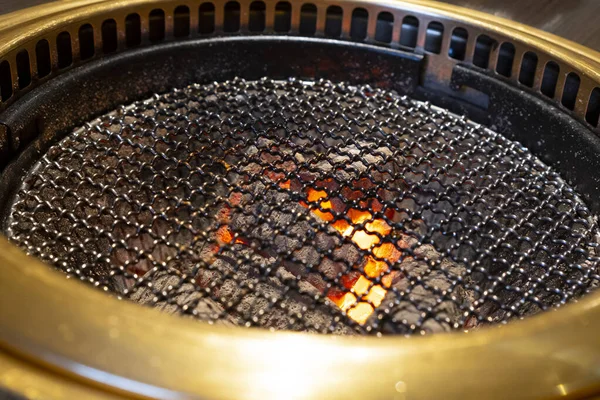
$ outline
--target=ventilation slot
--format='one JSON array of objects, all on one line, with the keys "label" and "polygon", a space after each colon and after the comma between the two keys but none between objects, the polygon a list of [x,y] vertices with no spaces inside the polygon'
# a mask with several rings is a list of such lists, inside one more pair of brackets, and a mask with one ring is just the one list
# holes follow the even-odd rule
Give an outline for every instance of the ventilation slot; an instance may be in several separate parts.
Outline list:
[{"label": "ventilation slot", "polygon": [[249,24],[248,29],[252,32],[263,32],[265,28],[266,8],[265,3],[261,1],[255,1],[250,4]]},{"label": "ventilation slot", "polygon": [[492,49],[496,45],[495,41],[486,35],[480,35],[476,41],[475,49],[473,57],[473,64],[478,67],[485,69],[489,68],[489,61]]},{"label": "ventilation slot", "polygon": [[363,40],[367,37],[368,21],[368,13],[366,9],[362,8],[355,8],[352,14],[350,35],[352,40]]},{"label": "ventilation slot", "polygon": [[225,11],[224,18],[224,32],[238,32],[240,28],[240,3],[233,1],[231,1],[225,4],[224,13]]},{"label": "ventilation slot", "polygon": [[515,55],[515,48],[513,44],[508,42],[506,42],[501,45],[499,53],[498,60],[496,67],[497,73],[506,77],[510,77],[512,74],[512,67]]},{"label": "ventilation slot", "polygon": [[18,85],[20,89],[27,87],[31,82],[30,60],[28,52],[26,50],[22,50],[17,54],[16,58],[18,81]]},{"label": "ventilation slot", "polygon": [[568,74],[566,79],[562,97],[562,103],[567,109],[573,110],[575,106],[578,92],[580,85],[580,79],[578,75],[572,72]]},{"label": "ventilation slot", "polygon": [[115,19],[105,20],[102,26],[102,35],[103,51],[105,54],[114,52],[117,50],[118,46],[117,25]]},{"label": "ventilation slot", "polygon": [[0,63],[0,95],[2,101],[7,101],[12,95],[13,91],[10,65],[8,61],[4,61]]},{"label": "ventilation slot", "polygon": [[86,24],[81,26],[78,33],[80,58],[82,60],[86,60],[91,58],[94,56],[95,52],[94,33],[93,28],[90,24]]},{"label": "ventilation slot", "polygon": [[597,128],[600,116],[600,88],[594,88],[590,96],[587,111],[585,117],[587,122]]},{"label": "ventilation slot", "polygon": [[448,55],[452,58],[459,60],[464,60],[465,58],[468,38],[468,32],[463,28],[455,28],[452,33],[450,46]]},{"label": "ventilation slot", "polygon": [[174,37],[186,37],[190,35],[190,9],[186,6],[178,6],[174,11],[174,20],[173,33]]},{"label": "ventilation slot", "polygon": [[419,22],[417,18],[412,16],[408,16],[403,19],[401,30],[400,44],[407,47],[412,48],[416,48],[418,38]]},{"label": "ventilation slot", "polygon": [[60,69],[68,67],[72,64],[72,55],[71,38],[69,32],[61,32],[57,37],[56,44],[57,42],[58,64],[58,68]]},{"label": "ventilation slot", "polygon": [[275,8],[274,28],[275,32],[289,32],[291,28],[291,14],[292,8],[290,2],[278,2]]},{"label": "ventilation slot", "polygon": [[343,12],[342,8],[338,6],[331,6],[327,8],[326,16],[325,31],[325,35],[331,37],[340,37],[342,32],[342,28]]},{"label": "ventilation slot", "polygon": [[532,52],[526,52],[523,57],[521,68],[519,75],[519,82],[529,87],[533,87],[537,65],[538,63],[538,58],[536,54]]},{"label": "ventilation slot", "polygon": [[376,27],[375,40],[381,42],[386,43],[390,43],[392,40],[393,28],[394,18],[392,14],[388,12],[379,12],[377,19],[377,23]]},{"label": "ventilation slot", "polygon": [[554,98],[558,79],[559,72],[559,68],[557,64],[551,61],[546,64],[540,90],[545,95],[550,98]]},{"label": "ventilation slot", "polygon": [[434,21],[429,24],[427,28],[425,46],[425,50],[432,53],[439,54],[441,50],[443,35],[444,28],[442,24],[438,22]]},{"label": "ventilation slot", "polygon": [[38,78],[44,77],[50,74],[51,70],[51,60],[50,49],[48,41],[44,39],[40,41],[36,44],[36,54],[37,74]]},{"label": "ventilation slot", "polygon": [[142,40],[141,31],[141,17],[137,14],[131,14],[126,17],[126,43],[127,47],[134,47],[140,45]]},{"label": "ventilation slot", "polygon": [[313,4],[304,4],[301,8],[300,23],[299,30],[300,34],[305,35],[314,35],[316,31],[317,15],[317,7]]},{"label": "ventilation slot", "polygon": [[159,9],[154,9],[156,10],[152,10],[149,16],[149,40],[152,42],[158,42],[164,40],[165,36],[165,14],[163,10]]},{"label": "ventilation slot", "polygon": [[215,28],[215,6],[211,3],[203,3],[199,8],[199,25],[198,30],[200,34],[209,34],[214,32]]}]

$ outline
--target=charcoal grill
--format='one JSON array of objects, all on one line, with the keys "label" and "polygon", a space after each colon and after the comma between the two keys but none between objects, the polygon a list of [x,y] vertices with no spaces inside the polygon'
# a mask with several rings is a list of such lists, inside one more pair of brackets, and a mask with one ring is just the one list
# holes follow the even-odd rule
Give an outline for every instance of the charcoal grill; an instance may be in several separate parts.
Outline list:
[{"label": "charcoal grill", "polygon": [[597,330],[600,232],[598,227],[600,80],[597,53],[561,39],[499,18],[435,2],[244,2],[138,1],[123,3],[66,1],[17,12],[0,19],[0,197],[1,245],[0,292],[0,385],[16,395],[49,398],[141,396],[163,398],[494,398],[519,398],[580,397],[596,393],[600,381]]}]

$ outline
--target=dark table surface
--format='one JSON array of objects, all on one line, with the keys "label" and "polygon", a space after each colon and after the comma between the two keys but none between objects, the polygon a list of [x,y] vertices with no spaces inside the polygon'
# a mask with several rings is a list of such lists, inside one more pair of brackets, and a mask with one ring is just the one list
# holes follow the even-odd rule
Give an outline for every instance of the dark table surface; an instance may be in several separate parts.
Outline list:
[{"label": "dark table surface", "polygon": [[600,51],[600,0],[445,0],[449,3],[479,10],[501,17],[523,23],[558,35]]},{"label": "dark table surface", "polygon": [[[580,43],[600,51],[600,0],[445,0],[449,3],[479,10],[536,27]],[[0,0],[0,14],[10,12],[20,8],[48,2],[48,0]]]}]

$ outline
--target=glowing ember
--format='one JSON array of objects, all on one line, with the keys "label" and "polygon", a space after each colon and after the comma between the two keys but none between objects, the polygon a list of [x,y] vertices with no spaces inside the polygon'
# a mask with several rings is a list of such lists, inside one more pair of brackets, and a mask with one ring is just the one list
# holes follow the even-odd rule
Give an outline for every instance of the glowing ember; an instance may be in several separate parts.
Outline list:
[{"label": "glowing ember", "polygon": [[[217,240],[220,245],[229,244],[233,241],[234,237],[234,236],[229,227],[227,226],[222,226],[217,230],[216,237],[217,235]],[[234,242],[234,243],[239,244],[248,244],[246,243],[248,242],[241,238],[236,238]]]},{"label": "glowing ember", "polygon": [[[324,221],[331,222],[331,226],[344,237],[350,238],[359,248],[370,253],[364,261],[364,275],[357,271],[352,271],[342,277],[341,282],[348,292],[338,289],[333,289],[328,292],[328,297],[351,318],[360,324],[364,324],[377,306],[381,304],[392,282],[392,274],[389,270],[388,263],[393,263],[399,260],[401,255],[399,248],[396,244],[387,242],[381,243],[381,239],[389,235],[392,229],[384,219],[374,218],[372,212],[351,208],[345,214],[346,218],[336,217],[335,212],[341,208],[346,208],[337,200],[328,199],[328,193],[324,190],[309,188],[306,193],[307,202],[299,201],[302,206],[309,209],[315,215]],[[225,206],[218,217],[223,224],[217,231],[217,240],[220,246],[233,242],[244,244],[249,244],[242,238],[235,238],[227,224],[230,218],[230,206]],[[268,171],[264,174],[283,189],[291,189],[293,183],[289,180],[285,180],[285,174]],[[361,208],[367,208],[376,212],[384,211],[383,205],[376,200],[359,202]],[[240,194],[235,192],[230,199],[230,204],[235,205],[239,204]],[[352,200],[360,200],[363,195],[361,191],[355,190],[351,194]],[[382,284],[374,284],[374,278],[381,278]],[[335,200],[340,207],[334,207]],[[384,214],[389,218],[389,211]]]},{"label": "glowing ember", "polygon": [[230,243],[233,239],[233,235],[230,230],[227,226],[222,226],[218,229],[217,234],[217,238],[220,244],[226,244]]},{"label": "glowing ember", "polygon": [[[349,237],[360,248],[371,252],[373,256],[367,256],[363,272],[368,276],[361,275],[356,279],[345,279],[351,283],[345,286],[349,287],[350,291],[342,295],[338,292],[331,292],[328,297],[339,307],[346,312],[348,316],[362,325],[374,311],[373,306],[378,307],[385,297],[387,290],[380,285],[375,285],[367,278],[376,278],[382,276],[382,283],[387,289],[391,284],[391,278],[386,260],[392,263],[397,261],[401,254],[397,247],[391,243],[383,243],[377,246],[381,241],[379,236],[383,237],[390,234],[391,228],[384,219],[374,219],[370,212],[351,208],[346,215],[353,225],[344,219],[338,219],[331,224],[343,237]],[[307,192],[307,200],[313,203],[318,202],[318,208],[311,208],[311,212],[325,221],[331,221],[335,218],[333,214],[322,210],[332,210],[332,204],[330,200],[319,201],[328,197],[325,191],[310,188]],[[364,229],[356,229],[354,226],[364,224]],[[305,202],[300,203],[305,207],[309,207]],[[361,301],[357,301],[360,296]]]}]

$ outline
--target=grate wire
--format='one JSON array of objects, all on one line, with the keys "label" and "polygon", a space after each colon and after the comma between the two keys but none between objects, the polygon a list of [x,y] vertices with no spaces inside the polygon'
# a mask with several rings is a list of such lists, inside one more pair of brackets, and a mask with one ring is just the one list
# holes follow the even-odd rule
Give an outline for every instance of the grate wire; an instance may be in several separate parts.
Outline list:
[{"label": "grate wire", "polygon": [[384,90],[327,81],[273,80],[265,78],[257,81],[238,80],[185,87],[115,110],[83,126],[50,147],[28,173],[11,206],[7,235],[14,243],[63,272],[118,297],[213,323],[338,334],[421,334],[470,329],[524,317],[568,303],[598,286],[598,228],[595,217],[562,178],[518,143],[442,109]]}]

